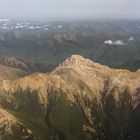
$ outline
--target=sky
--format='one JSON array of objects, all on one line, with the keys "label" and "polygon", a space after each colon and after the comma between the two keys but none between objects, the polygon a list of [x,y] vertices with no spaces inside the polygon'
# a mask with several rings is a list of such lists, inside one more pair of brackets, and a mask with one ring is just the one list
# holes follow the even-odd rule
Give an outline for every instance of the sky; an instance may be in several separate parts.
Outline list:
[{"label": "sky", "polygon": [[86,17],[93,18],[140,18],[140,0],[0,0],[0,18],[76,18],[80,17],[81,18],[88,18]]}]

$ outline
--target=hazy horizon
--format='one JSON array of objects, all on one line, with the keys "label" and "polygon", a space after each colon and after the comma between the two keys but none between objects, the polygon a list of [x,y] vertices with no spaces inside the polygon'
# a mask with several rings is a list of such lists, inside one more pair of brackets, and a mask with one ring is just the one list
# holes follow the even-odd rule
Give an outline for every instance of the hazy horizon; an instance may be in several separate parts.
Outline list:
[{"label": "hazy horizon", "polygon": [[7,18],[14,19],[19,18],[24,19],[22,18],[32,19],[36,19],[40,18],[40,19],[44,18],[53,19],[59,19],[82,18],[133,18],[140,18],[140,2],[137,0],[116,0],[118,1],[113,0],[109,0],[104,2],[100,0],[82,0],[84,1],[76,0],[67,1],[65,0],[61,0],[57,1],[53,0],[35,0],[37,1],[29,0],[20,1],[18,0],[12,0],[14,1],[6,0],[4,1],[0,0],[0,18]]}]

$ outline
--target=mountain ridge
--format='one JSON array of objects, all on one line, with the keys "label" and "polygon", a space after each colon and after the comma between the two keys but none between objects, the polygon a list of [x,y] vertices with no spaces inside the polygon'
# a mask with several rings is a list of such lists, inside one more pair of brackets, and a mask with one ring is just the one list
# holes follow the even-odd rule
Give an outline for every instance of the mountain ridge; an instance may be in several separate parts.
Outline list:
[{"label": "mountain ridge", "polygon": [[[140,128],[140,127],[136,125],[140,122],[139,117],[139,108],[140,102],[139,98],[140,94],[139,90],[140,86],[140,72],[131,72],[127,70],[116,69],[112,69],[107,66],[101,65],[97,63],[78,55],[73,55],[67,59],[50,73],[35,73],[31,75],[23,77],[13,80],[1,80],[0,95],[0,104],[2,108],[7,111],[12,115],[20,122],[22,121],[22,124],[25,130],[27,136],[29,136],[32,140],[36,140],[36,136],[37,137],[42,140],[52,140],[54,136],[58,139],[75,140],[83,138],[85,140],[97,139],[101,139],[102,136],[104,140],[122,139],[128,135],[132,136],[130,132],[137,133],[134,128]],[[12,128],[13,135],[10,135],[14,140],[14,135],[20,140],[24,135],[24,133],[19,133],[22,134],[17,137],[16,133]],[[28,133],[27,129],[28,130],[32,131],[32,134]],[[120,132],[120,126],[124,130]],[[108,131],[106,131],[106,124],[108,127]],[[39,125],[39,121],[43,125],[41,126]],[[135,115],[132,118],[131,113]],[[7,117],[10,116],[6,112]],[[128,124],[132,122],[132,126]],[[76,133],[72,131],[75,129]],[[5,135],[7,138],[9,135]],[[34,129],[37,127],[39,129]]]}]

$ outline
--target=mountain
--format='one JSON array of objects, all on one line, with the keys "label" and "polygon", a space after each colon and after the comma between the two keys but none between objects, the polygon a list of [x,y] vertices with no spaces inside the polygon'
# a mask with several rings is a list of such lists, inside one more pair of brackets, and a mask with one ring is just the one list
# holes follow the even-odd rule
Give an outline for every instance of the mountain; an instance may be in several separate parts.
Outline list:
[{"label": "mountain", "polygon": [[109,68],[109,67],[92,61],[79,55],[72,55],[50,73],[36,73],[16,79],[8,80],[1,79],[0,96],[0,121],[1,139],[7,140],[9,139],[13,140],[28,139],[34,140],[38,139],[43,140],[90,140],[94,139],[107,140],[136,140],[140,139],[140,98],[140,71],[132,72],[126,70]]}]

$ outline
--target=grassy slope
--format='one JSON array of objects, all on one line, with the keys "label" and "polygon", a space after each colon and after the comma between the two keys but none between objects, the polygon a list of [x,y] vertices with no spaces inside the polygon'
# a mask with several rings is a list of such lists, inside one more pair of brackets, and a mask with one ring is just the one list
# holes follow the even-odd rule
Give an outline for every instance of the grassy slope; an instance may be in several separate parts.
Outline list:
[{"label": "grassy slope", "polygon": [[9,66],[0,65],[0,77],[6,79],[4,78],[9,79],[13,79],[21,77],[26,75],[27,73],[25,71],[15,68],[7,67]]}]

